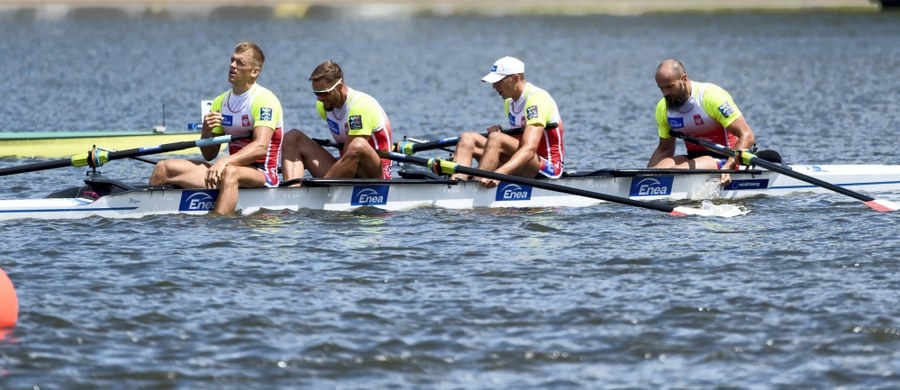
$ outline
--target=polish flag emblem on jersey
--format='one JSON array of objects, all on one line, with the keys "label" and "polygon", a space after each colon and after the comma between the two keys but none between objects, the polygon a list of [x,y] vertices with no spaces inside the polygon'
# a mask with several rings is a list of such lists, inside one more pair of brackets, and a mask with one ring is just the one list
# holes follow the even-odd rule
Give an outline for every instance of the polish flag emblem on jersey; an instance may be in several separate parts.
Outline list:
[{"label": "polish flag emblem on jersey", "polygon": [[702,121],[701,115],[697,114],[694,114],[693,117],[695,124],[695,125],[700,126],[704,124],[703,119]]},{"label": "polish flag emblem on jersey", "polygon": [[242,116],[242,126],[245,127],[249,127],[250,125],[250,123],[249,116],[245,114],[243,115]]}]

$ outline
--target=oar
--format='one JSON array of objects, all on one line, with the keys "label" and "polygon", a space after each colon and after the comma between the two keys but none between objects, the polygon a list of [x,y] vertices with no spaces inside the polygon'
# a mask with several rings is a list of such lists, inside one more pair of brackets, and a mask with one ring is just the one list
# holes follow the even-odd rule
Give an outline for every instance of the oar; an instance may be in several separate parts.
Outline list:
[{"label": "oar", "polygon": [[882,212],[890,212],[900,209],[900,205],[889,201],[876,199],[854,191],[827,182],[811,176],[805,175],[783,166],[761,158],[747,151],[735,150],[726,147],[722,145],[677,132],[671,132],[676,137],[681,138],[688,142],[694,143],[712,151],[727,157],[732,157],[746,165],[754,165],[765,168],[771,171],[791,177],[859,200],[874,210]]},{"label": "oar", "polygon": [[[398,143],[394,143],[392,151],[409,155],[421,151],[444,148],[447,147],[454,146],[458,143],[460,136],[455,137],[443,138],[435,141],[419,142],[414,142],[405,140]],[[510,135],[517,135],[523,133],[523,128],[513,128],[500,130],[503,133]],[[557,123],[551,123],[545,129],[553,129],[559,126]],[[490,133],[481,133],[482,136],[487,137]]]},{"label": "oar", "polygon": [[158,161],[141,157],[131,157],[132,159],[150,164],[155,165],[159,162]]},{"label": "oar", "polygon": [[344,144],[340,143],[340,144],[335,142],[332,140],[328,139],[324,139],[312,138],[312,142],[313,141],[319,145],[325,147],[331,147],[339,149],[343,149]]},{"label": "oar", "polygon": [[85,166],[98,167],[112,160],[160,153],[164,153],[196,147],[203,147],[231,142],[238,139],[251,137],[253,135],[237,136],[226,135],[210,138],[200,139],[193,141],[184,141],[166,144],[116,151],[108,151],[95,149],[87,153],[76,155],[69,158],[24,165],[15,167],[0,168],[0,176],[31,172],[64,167],[81,167]]},{"label": "oar", "polygon": [[449,175],[459,173],[528,186],[532,187],[591,198],[664,212],[674,216],[699,215],[713,215],[712,211],[681,206],[673,207],[662,204],[641,201],[559,185],[547,181],[543,181],[522,177],[501,174],[491,171],[462,166],[454,162],[434,158],[426,159],[393,152],[377,152],[383,158],[388,158],[395,161],[419,165],[427,167],[436,173]]}]

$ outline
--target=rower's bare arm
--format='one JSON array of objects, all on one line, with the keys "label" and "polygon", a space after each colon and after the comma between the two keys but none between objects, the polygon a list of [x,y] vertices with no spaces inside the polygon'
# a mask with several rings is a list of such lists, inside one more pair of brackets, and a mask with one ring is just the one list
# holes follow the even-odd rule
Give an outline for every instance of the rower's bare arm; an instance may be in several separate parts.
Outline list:
[{"label": "rower's bare arm", "polygon": [[676,139],[672,137],[668,138],[659,138],[659,142],[657,147],[655,151],[654,151],[648,164],[648,168],[652,168],[659,164],[663,159],[673,157],[675,152],[676,146]]},{"label": "rower's bare arm", "polygon": [[504,174],[515,174],[527,165],[531,161],[536,159],[537,149],[544,132],[544,126],[536,125],[527,125],[525,127],[517,150],[504,165],[498,168],[496,172]]},{"label": "rower's bare arm", "polygon": [[[737,150],[745,150],[751,148],[755,142],[755,137],[751,129],[743,116],[739,117],[730,125],[725,129],[730,133],[735,135],[738,139],[737,143],[733,148]],[[723,169],[732,169],[736,168],[737,162],[733,158],[729,158],[723,166]]]},{"label": "rower's bare arm", "polygon": [[[209,138],[213,137],[212,130],[221,125],[222,117],[221,113],[217,112],[209,112],[204,116],[201,131],[201,138]],[[200,149],[203,156],[206,161],[210,161],[216,158],[221,149],[221,145],[211,145],[209,146],[201,147]]]},{"label": "rower's bare arm", "polygon": [[265,156],[268,150],[268,146],[274,134],[274,129],[266,126],[256,126],[253,131],[253,140],[235,154],[226,156],[219,160],[230,165],[249,166]]}]

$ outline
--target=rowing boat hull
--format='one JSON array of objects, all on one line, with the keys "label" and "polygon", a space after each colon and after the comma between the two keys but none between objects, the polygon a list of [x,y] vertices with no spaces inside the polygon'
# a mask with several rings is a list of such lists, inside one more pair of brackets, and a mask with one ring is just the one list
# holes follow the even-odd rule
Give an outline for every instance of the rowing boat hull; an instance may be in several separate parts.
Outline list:
[{"label": "rowing boat hull", "polygon": [[[178,132],[168,133],[146,132],[56,132],[36,133],[14,132],[12,133],[0,133],[0,157],[49,158],[63,158],[88,152],[95,146],[111,150],[121,150],[137,148],[152,145],[197,140],[201,136],[196,132]],[[180,154],[197,154],[201,152],[196,148],[174,152]]]},{"label": "rowing boat hull", "polygon": [[[371,180],[339,180],[307,179],[302,187],[242,189],[237,207],[244,215],[264,210],[307,210],[347,211],[365,207],[394,211],[425,207],[456,209],[489,208],[583,207],[600,204],[599,200],[503,182],[497,188],[485,189],[476,181],[457,182],[427,179]],[[830,192],[823,189],[771,171],[746,171],[732,174],[733,182],[724,188],[719,183],[720,174],[714,171],[646,170],[600,170],[587,176],[561,178],[552,183],[574,188],[645,201],[664,201],[715,199],[738,199],[757,196],[783,196],[800,192]],[[215,190],[187,189],[140,189],[115,193],[95,199],[77,198],[53,198],[22,200],[0,200],[0,220],[29,218],[44,219],[74,219],[95,216],[110,218],[130,218],[166,214],[207,214],[218,195]],[[900,191],[900,166],[870,165],[793,165],[794,170],[856,191],[873,192]]]}]

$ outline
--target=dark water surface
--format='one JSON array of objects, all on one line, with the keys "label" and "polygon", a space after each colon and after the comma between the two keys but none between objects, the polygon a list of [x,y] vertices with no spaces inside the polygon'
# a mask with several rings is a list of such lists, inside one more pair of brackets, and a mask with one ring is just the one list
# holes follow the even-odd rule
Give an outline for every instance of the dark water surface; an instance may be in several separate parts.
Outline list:
[{"label": "dark water surface", "polygon": [[[1,222],[0,264],[16,284],[21,307],[18,327],[0,343],[0,388],[713,388],[895,388],[900,386],[900,327],[897,214],[878,214],[836,193],[734,201],[751,212],[735,219],[678,218],[613,204],[579,209],[445,211],[441,210],[267,213],[235,218],[172,216],[131,220],[27,221]],[[261,82],[281,97],[288,127],[303,127],[324,138],[328,132],[315,113],[307,79],[314,66],[330,57],[343,66],[349,84],[378,98],[392,119],[396,136],[435,138],[502,122],[502,104],[492,90],[478,81],[496,58],[511,54],[525,60],[528,79],[553,93],[566,120],[569,169],[644,167],[657,141],[652,109],[660,95],[652,75],[662,58],[679,57],[694,80],[715,82],[731,92],[764,147],[778,149],[789,162],[825,164],[898,164],[896,132],[900,117],[900,14],[753,13],[611,17],[410,18],[232,22],[131,20],[0,23],[4,131],[131,130],[161,124],[163,103],[170,130],[198,118],[199,101],[227,90],[227,59],[235,42],[248,38],[261,44],[268,57]],[[0,198],[28,198],[78,183],[84,170],[70,168],[1,178]],[[138,161],[116,161],[102,168],[106,175],[143,183],[152,167]],[[31,162],[6,158],[2,167]],[[900,193],[878,195],[899,202]]]}]

